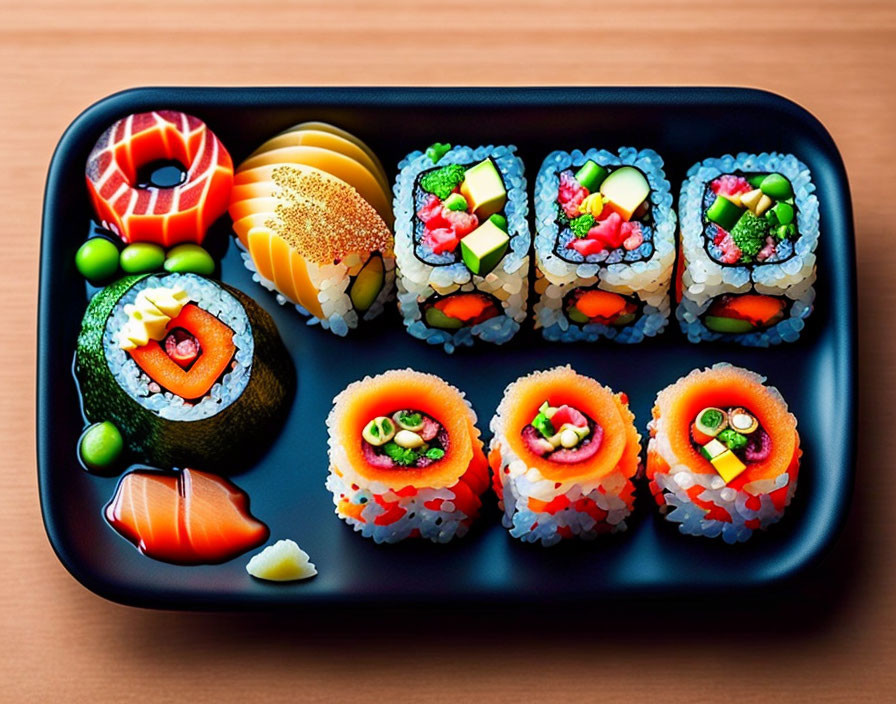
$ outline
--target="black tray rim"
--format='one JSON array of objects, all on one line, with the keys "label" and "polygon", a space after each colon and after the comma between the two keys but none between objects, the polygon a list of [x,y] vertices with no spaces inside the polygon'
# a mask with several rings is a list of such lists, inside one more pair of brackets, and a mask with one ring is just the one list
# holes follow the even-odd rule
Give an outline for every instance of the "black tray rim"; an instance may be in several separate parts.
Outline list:
[{"label": "black tray rim", "polygon": [[[341,107],[397,106],[424,103],[432,105],[461,102],[479,107],[546,104],[572,106],[625,102],[654,108],[681,103],[730,107],[752,102],[802,122],[830,152],[832,168],[841,184],[846,258],[841,263],[846,286],[835,299],[838,309],[837,326],[847,326],[847,375],[843,406],[850,409],[845,454],[849,466],[844,486],[843,509],[828,525],[824,535],[798,565],[761,583],[765,588],[787,583],[819,564],[843,531],[854,491],[857,448],[858,362],[856,249],[853,210],[849,182],[842,156],[829,131],[815,115],[791,99],[765,89],[725,86],[452,86],[375,86],[144,86],[128,88],[102,97],[79,113],[63,132],[52,154],[45,182],[41,227],[36,352],[36,451],[39,498],[42,520],[51,548],[70,575],[88,590],[110,602],[138,608],[207,611],[311,608],[340,603],[334,596],[316,595],[298,602],[256,602],[234,595],[208,600],[161,593],[150,594],[95,578],[69,551],[50,510],[49,452],[51,438],[43,430],[49,421],[51,380],[47,356],[52,329],[48,303],[53,295],[52,258],[46,233],[55,229],[58,216],[52,205],[61,187],[59,158],[92,124],[107,125],[129,113],[156,108],[176,95],[177,100],[200,106],[219,106],[223,101],[234,109],[263,105],[289,107],[323,102]],[[657,597],[678,598],[693,596],[677,587],[655,585],[603,592],[605,598]],[[510,607],[532,605],[538,596],[517,591],[501,595],[499,602]],[[458,593],[454,600],[456,604],[498,604],[498,596]],[[429,606],[434,597],[422,592],[401,597],[401,605],[409,608]],[[384,595],[368,595],[366,603],[396,605],[396,600]],[[580,603],[589,596],[556,596],[551,601]],[[756,583],[735,591],[755,593]]]}]

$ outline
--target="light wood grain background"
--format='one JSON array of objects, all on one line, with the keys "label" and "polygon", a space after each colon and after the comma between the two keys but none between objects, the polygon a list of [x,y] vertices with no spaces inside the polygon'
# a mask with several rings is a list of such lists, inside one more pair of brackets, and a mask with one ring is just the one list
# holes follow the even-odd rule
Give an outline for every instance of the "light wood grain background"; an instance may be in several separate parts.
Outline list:
[{"label": "light wood grain background", "polygon": [[[0,701],[164,701],[285,700],[474,701],[622,700],[723,701],[735,690],[739,701],[892,701],[896,693],[896,523],[887,509],[896,504],[894,411],[893,246],[896,86],[896,3],[824,1],[578,2],[559,4],[529,0],[486,2],[480,0],[257,2],[1,1],[0,6],[0,204],[0,299],[3,311],[0,332]],[[35,309],[42,188],[53,146],[70,120],[93,100],[126,87],[151,84],[187,85],[416,84],[746,85],[778,91],[811,109],[829,129],[841,148],[852,184],[858,238],[862,417],[856,494],[846,532],[808,585],[780,592],[794,616],[769,618],[763,605],[730,604],[736,615],[719,619],[716,603],[625,602],[631,616],[587,617],[575,629],[558,621],[549,604],[529,619],[482,613],[354,612],[334,625],[322,617],[257,614],[185,614],[148,612],[109,604],[79,586],[55,559],[41,526],[36,485],[34,430]]]}]

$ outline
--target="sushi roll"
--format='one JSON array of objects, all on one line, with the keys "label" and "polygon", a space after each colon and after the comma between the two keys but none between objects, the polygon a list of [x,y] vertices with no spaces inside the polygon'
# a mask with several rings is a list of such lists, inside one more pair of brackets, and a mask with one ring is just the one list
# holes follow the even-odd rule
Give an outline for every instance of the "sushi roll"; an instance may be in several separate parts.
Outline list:
[{"label": "sushi roll", "polygon": [[253,273],[253,279],[276,294],[279,304],[293,304],[309,321],[343,337],[362,322],[378,317],[394,294],[395,264],[388,183],[383,167],[368,146],[349,133],[324,123],[302,123],[265,142],[236,169],[229,210],[245,266]]},{"label": "sushi roll", "polygon": [[163,468],[190,466],[206,468],[219,473],[245,468],[267,448],[258,439],[272,436],[281,425],[295,390],[295,370],[270,316],[241,291],[193,274],[127,276],[101,290],[92,298],[83,319],[77,343],[75,370],[83,401],[83,410],[88,422],[110,421],[121,431],[132,460]]},{"label": "sushi roll", "polygon": [[488,458],[494,477],[494,487],[504,513],[503,524],[513,536],[527,542],[541,542],[545,547],[570,538],[592,539],[601,534],[624,530],[634,502],[633,479],[638,472],[640,459],[640,439],[625,394],[617,394],[591,378],[579,374],[567,366],[532,373],[508,385],[490,427],[493,434]]},{"label": "sushi roll", "polygon": [[535,325],[547,340],[570,342],[605,338],[624,343],[636,343],[659,333],[667,324],[670,311],[669,290],[675,260],[675,220],[670,189],[659,154],[649,149],[622,148],[616,153],[597,149],[552,152],[542,164],[535,185],[536,237]]},{"label": "sushi roll", "polygon": [[691,342],[726,340],[749,346],[763,347],[797,340],[813,307],[819,222],[818,202],[809,169],[792,154],[749,154],[708,159],[693,166],[683,184],[680,197],[681,247],[679,302],[676,313],[683,331]]},{"label": "sushi roll", "polygon": [[522,161],[516,156],[514,146],[483,146],[476,148],[435,144],[424,152],[414,151],[401,161],[394,191],[399,310],[410,335],[451,352],[458,346],[472,345],[475,339],[497,344],[505,343],[515,335],[526,316],[530,238],[527,220],[528,205]]},{"label": "sushi roll", "polygon": [[390,371],[352,383],[337,396],[328,419],[330,472],[325,484],[333,496],[336,514],[364,536],[378,542],[394,543],[409,538],[421,538],[443,543],[466,534],[481,508],[481,496],[488,488],[488,467],[476,425],[476,416],[462,392],[436,376],[406,369]]},{"label": "sushi roll", "polygon": [[649,427],[646,472],[651,491],[666,520],[679,524],[679,531],[685,534],[721,538],[728,543],[747,541],[756,529],[764,529],[781,519],[796,490],[801,451],[796,421],[777,389],[764,384],[766,378],[745,369],[722,363],[703,370],[695,370],[658,393]]}]

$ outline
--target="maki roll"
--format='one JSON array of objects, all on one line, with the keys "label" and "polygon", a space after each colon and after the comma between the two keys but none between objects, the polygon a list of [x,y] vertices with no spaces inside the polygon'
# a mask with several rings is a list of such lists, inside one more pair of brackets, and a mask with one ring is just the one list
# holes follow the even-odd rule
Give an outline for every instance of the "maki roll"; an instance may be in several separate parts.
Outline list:
[{"label": "maki roll", "polygon": [[764,384],[765,378],[748,370],[722,363],[703,370],[695,370],[658,393],[649,427],[646,472],[652,494],[667,520],[678,524],[683,534],[721,537],[728,543],[747,541],[756,529],[763,529],[780,520],[796,489],[801,452],[796,419],[788,410],[786,403],[776,388]]},{"label": "maki roll", "polygon": [[367,145],[349,133],[323,123],[302,123],[264,143],[237,168],[229,209],[245,266],[253,272],[253,279],[276,294],[278,302],[294,304],[299,312],[340,336],[381,314],[393,294],[395,265],[388,183],[382,165]]},{"label": "maki roll", "polygon": [[476,416],[462,392],[436,376],[406,369],[390,371],[349,384],[336,398],[328,418],[330,471],[326,484],[333,496],[336,514],[364,536],[379,542],[393,543],[408,538],[422,538],[441,543],[466,534],[481,508],[481,496],[488,488],[488,467],[476,425]]},{"label": "maki roll", "polygon": [[596,381],[565,366],[532,373],[508,385],[490,427],[493,434],[488,459],[494,475],[494,487],[504,512],[503,523],[513,536],[527,542],[541,542],[545,547],[570,538],[592,539],[601,534],[624,530],[634,502],[633,478],[639,469],[640,441],[625,394],[616,394]]},{"label": "maki roll", "polygon": [[636,343],[659,333],[667,323],[670,310],[669,291],[675,256],[675,218],[669,184],[664,174],[662,158],[654,151],[623,148],[616,153],[597,149],[552,152],[542,164],[535,185],[536,237],[535,325],[547,340],[568,342],[606,338],[625,343]]},{"label": "maki roll", "polygon": [[89,422],[110,421],[121,430],[132,460],[163,468],[189,466],[208,468],[218,473],[243,468],[267,449],[258,437],[271,437],[282,423],[295,389],[295,370],[270,316],[246,295],[226,285],[192,274],[127,276],[99,291],[89,303],[77,342],[75,373],[82,394],[84,414]]},{"label": "maki roll", "polygon": [[680,200],[681,250],[677,316],[690,341],[729,340],[743,345],[764,347],[797,340],[813,307],[819,222],[818,203],[808,168],[792,154],[750,154],[742,153],[704,160],[691,168],[682,187]]},{"label": "maki roll", "polygon": [[530,239],[526,217],[528,208],[523,165],[512,146],[485,146],[476,148],[435,144],[424,152],[412,152],[399,165],[400,172],[395,185],[396,251],[399,272],[398,289],[399,308],[410,335],[451,352],[458,346],[473,344],[475,338],[499,345],[514,337],[526,315],[527,285]]}]

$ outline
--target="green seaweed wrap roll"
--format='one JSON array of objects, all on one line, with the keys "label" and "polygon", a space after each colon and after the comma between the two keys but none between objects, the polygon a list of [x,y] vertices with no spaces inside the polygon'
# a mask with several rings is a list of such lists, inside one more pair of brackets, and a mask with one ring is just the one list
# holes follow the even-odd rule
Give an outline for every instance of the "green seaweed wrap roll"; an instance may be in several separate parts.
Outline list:
[{"label": "green seaweed wrap roll", "polygon": [[212,469],[218,473],[242,469],[268,449],[258,438],[271,437],[279,429],[295,391],[295,370],[271,317],[248,296],[229,286],[190,273],[124,277],[97,293],[88,305],[78,337],[74,369],[83,400],[83,412],[88,422],[112,421],[121,431],[131,460],[161,467],[186,466]]}]

